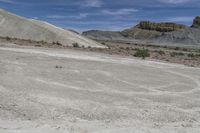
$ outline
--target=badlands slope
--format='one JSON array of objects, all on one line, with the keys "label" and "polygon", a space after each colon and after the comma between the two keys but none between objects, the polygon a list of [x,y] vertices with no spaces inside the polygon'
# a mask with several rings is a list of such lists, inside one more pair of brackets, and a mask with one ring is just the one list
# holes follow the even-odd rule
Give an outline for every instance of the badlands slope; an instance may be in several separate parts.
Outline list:
[{"label": "badlands slope", "polygon": [[200,69],[187,67],[181,65],[165,63],[153,61],[148,61],[94,53],[91,53],[69,50],[37,48],[26,48],[18,47],[14,48],[4,47],[0,47],[0,133],[96,133],[200,133]]},{"label": "badlands slope", "polygon": [[73,43],[77,43],[81,46],[83,46],[88,47],[86,46],[95,47],[105,47],[100,44],[75,33],[68,30],[65,30],[61,28],[57,27],[46,22],[41,21],[37,20],[28,19],[21,17],[15,15],[4,10],[0,9],[0,36],[5,37],[10,37],[15,38],[32,40],[37,41],[45,41],[50,43],[54,42],[58,42],[64,45],[72,45]]}]

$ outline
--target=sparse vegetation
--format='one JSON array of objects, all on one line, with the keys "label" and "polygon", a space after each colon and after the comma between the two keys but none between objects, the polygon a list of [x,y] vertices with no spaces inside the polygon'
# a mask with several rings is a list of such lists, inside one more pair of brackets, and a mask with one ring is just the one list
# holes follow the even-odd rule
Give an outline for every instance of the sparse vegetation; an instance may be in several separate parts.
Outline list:
[{"label": "sparse vegetation", "polygon": [[62,46],[62,44],[57,41],[58,42],[53,42],[54,45]]},{"label": "sparse vegetation", "polygon": [[181,52],[174,52],[170,53],[171,58],[172,57],[179,56],[184,56],[185,54]]},{"label": "sparse vegetation", "polygon": [[179,47],[175,47],[175,50],[180,50],[180,48]]},{"label": "sparse vegetation", "polygon": [[190,53],[186,56],[191,57],[192,57],[192,58],[196,56],[192,53]]},{"label": "sparse vegetation", "polygon": [[187,48],[183,48],[183,51],[188,51],[188,49]]},{"label": "sparse vegetation", "polygon": [[133,55],[136,57],[142,57],[144,60],[146,57],[150,57],[150,54],[148,49],[137,49],[135,54]]},{"label": "sparse vegetation", "polygon": [[7,36],[6,39],[7,41],[11,40],[11,38]]},{"label": "sparse vegetation", "polygon": [[124,50],[125,48],[124,47],[120,47],[120,49]]},{"label": "sparse vegetation", "polygon": [[104,42],[100,43],[103,45],[106,45],[106,43]]},{"label": "sparse vegetation", "polygon": [[39,44],[35,44],[35,47],[41,47],[43,46]]},{"label": "sparse vegetation", "polygon": [[189,53],[187,56],[191,58],[200,57],[200,54]]},{"label": "sparse vegetation", "polygon": [[76,48],[80,48],[79,44],[77,43],[73,43],[72,46]]},{"label": "sparse vegetation", "polygon": [[131,49],[128,47],[126,47],[126,50],[129,51]]},{"label": "sparse vegetation", "polygon": [[155,50],[155,52],[156,52],[160,55],[165,55],[165,52],[162,50]]}]

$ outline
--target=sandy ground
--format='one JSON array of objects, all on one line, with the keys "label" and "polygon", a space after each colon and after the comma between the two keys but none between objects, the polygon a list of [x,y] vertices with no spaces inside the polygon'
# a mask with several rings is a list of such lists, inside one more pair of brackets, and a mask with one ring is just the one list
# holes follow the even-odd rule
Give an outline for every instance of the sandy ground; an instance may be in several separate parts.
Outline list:
[{"label": "sandy ground", "polygon": [[119,56],[114,56],[69,50],[64,50],[41,48],[16,48],[0,47],[0,133],[72,133],[200,133],[200,69],[179,65],[153,61],[148,61],[128,58],[123,58]]}]

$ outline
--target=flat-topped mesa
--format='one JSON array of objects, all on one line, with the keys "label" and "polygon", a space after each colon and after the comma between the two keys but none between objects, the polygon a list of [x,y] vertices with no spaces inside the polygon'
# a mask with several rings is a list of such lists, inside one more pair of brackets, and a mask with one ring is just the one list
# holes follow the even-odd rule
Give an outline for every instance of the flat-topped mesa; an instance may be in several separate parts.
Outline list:
[{"label": "flat-topped mesa", "polygon": [[193,24],[192,27],[195,28],[200,28],[200,16],[198,16],[193,20]]},{"label": "flat-topped mesa", "polygon": [[187,28],[187,26],[180,24],[173,23],[169,22],[160,23],[156,23],[148,21],[142,21],[135,27],[142,29],[155,31],[164,32],[170,32],[178,30]]}]

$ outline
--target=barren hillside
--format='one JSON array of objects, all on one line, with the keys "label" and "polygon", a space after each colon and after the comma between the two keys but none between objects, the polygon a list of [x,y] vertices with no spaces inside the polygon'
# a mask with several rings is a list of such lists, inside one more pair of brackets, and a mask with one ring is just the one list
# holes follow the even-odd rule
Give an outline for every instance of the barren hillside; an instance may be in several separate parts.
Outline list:
[{"label": "barren hillside", "polygon": [[68,30],[63,29],[50,24],[49,23],[36,20],[31,20],[21,17],[15,15],[4,10],[0,9],[0,36],[5,37],[9,36],[8,37],[24,39],[38,41],[43,41],[51,43],[52,42],[58,42],[64,45],[72,45],[73,43],[77,43],[81,46],[99,47],[103,47],[103,46],[94,41],[93,41],[75,33]]}]

